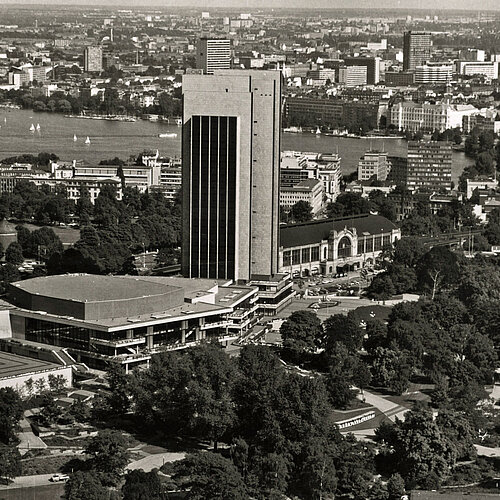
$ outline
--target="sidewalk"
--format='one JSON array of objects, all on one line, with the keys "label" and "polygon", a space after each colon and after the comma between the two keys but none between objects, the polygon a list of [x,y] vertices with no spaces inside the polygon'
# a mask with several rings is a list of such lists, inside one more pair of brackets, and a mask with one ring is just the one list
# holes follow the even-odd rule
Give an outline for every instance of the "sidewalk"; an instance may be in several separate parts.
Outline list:
[{"label": "sidewalk", "polygon": [[[384,414],[394,423],[397,416],[400,420],[408,410],[408,408],[404,407],[384,398],[384,397],[374,394],[364,389],[364,398],[365,402],[375,407]],[[362,399],[361,394],[358,394],[357,398]]]},{"label": "sidewalk", "polygon": [[164,453],[153,454],[135,461],[131,463],[127,466],[127,470],[134,470],[141,469],[146,472],[150,472],[153,468],[159,468],[165,463],[181,460],[185,457],[185,453],[179,452],[166,452]]}]

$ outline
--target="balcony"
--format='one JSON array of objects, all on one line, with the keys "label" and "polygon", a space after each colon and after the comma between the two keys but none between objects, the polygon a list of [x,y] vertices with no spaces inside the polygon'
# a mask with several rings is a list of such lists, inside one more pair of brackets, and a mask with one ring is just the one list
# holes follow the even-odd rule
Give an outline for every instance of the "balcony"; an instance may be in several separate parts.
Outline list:
[{"label": "balcony", "polygon": [[115,339],[109,340],[105,339],[93,338],[91,340],[92,343],[102,345],[113,347],[125,347],[135,345],[140,345],[146,343],[146,337],[134,337],[136,338],[124,339]]},{"label": "balcony", "polygon": [[223,321],[212,323],[207,323],[201,326],[200,325],[200,330],[205,330],[215,328],[224,328],[228,326],[229,322],[225,320]]}]

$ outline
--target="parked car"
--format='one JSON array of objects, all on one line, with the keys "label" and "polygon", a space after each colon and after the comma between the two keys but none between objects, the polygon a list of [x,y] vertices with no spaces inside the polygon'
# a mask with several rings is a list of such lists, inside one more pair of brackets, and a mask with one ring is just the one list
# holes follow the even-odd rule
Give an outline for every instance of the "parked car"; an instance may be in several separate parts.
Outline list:
[{"label": "parked car", "polygon": [[57,473],[59,474],[54,474],[49,480],[52,482],[57,482],[66,481],[70,478],[69,477],[67,474],[63,474]]}]

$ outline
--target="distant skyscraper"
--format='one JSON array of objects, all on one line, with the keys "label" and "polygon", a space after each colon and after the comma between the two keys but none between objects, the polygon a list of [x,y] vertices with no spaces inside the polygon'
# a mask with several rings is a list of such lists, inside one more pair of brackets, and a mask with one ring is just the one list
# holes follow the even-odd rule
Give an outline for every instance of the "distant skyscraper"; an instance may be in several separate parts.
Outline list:
[{"label": "distant skyscraper", "polygon": [[197,50],[197,68],[202,69],[205,74],[212,74],[217,70],[226,70],[231,68],[231,47],[230,40],[226,39],[202,38],[198,41]]},{"label": "distant skyscraper", "polygon": [[84,55],[84,68],[85,72],[101,72],[103,69],[103,55],[102,48],[98,46],[89,46],[85,48]]},{"label": "distant skyscraper", "polygon": [[431,49],[432,43],[431,34],[427,32],[420,32],[408,31],[404,33],[403,58],[403,71],[413,70],[418,66],[424,65],[431,57]]},{"label": "distant skyscraper", "polygon": [[183,75],[183,129],[182,150],[183,172],[183,245],[182,268],[184,276],[217,279],[232,279],[245,282],[252,277],[268,277],[277,273],[278,257],[280,138],[281,118],[281,73],[277,71],[217,71],[215,75]]}]

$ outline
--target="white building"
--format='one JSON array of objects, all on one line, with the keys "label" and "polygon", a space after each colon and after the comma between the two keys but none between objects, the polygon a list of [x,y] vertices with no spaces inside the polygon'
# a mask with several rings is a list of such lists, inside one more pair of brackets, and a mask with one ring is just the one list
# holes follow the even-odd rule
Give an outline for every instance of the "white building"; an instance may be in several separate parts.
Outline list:
[{"label": "white building", "polygon": [[383,181],[387,180],[388,170],[387,152],[377,151],[367,151],[358,163],[358,180],[363,181],[371,180],[374,176],[376,180]]},{"label": "white building", "polygon": [[442,132],[446,130],[458,127],[462,129],[463,117],[474,114],[478,112],[477,108],[471,105],[451,105],[447,103],[434,104],[426,103],[418,103],[410,101],[395,103],[390,110],[390,122],[396,126],[399,130],[407,130],[413,132],[421,130],[431,131],[438,130]]},{"label": "white building", "polygon": [[288,210],[299,201],[305,201],[311,205],[313,215],[316,215],[323,207],[323,195],[324,191],[322,182],[316,179],[306,179],[291,187],[280,189],[280,206]]},{"label": "white building", "polygon": [[293,186],[305,179],[316,179],[321,181],[323,185],[324,196],[327,201],[335,201],[341,190],[341,182],[342,176],[340,164],[341,159],[339,155],[334,153],[319,153],[290,151],[286,151],[281,153],[280,177],[281,189]]},{"label": "white building", "polygon": [[348,87],[363,85],[367,84],[367,66],[347,66],[339,68],[339,83],[341,83]]},{"label": "white building", "polygon": [[493,80],[498,78],[498,62],[491,61],[487,62],[475,61],[456,61],[457,69],[457,73],[462,75],[469,76],[482,75]]},{"label": "white building", "polygon": [[447,83],[451,81],[454,69],[453,64],[451,63],[440,63],[427,62],[426,64],[416,67],[415,72],[414,82],[418,84],[438,84]]}]

